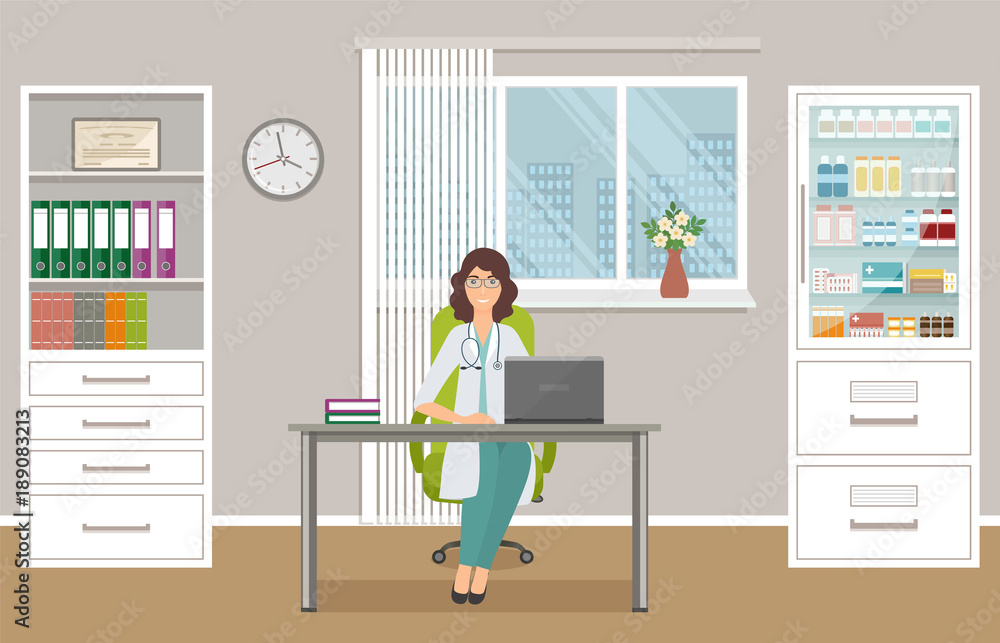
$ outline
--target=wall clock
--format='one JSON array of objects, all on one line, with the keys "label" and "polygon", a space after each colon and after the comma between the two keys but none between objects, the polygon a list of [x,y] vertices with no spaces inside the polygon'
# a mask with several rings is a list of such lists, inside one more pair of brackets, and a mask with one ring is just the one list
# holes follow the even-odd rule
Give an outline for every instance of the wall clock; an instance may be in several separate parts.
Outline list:
[{"label": "wall clock", "polygon": [[243,153],[244,173],[251,186],[262,195],[277,200],[291,200],[302,196],[314,187],[322,173],[324,162],[323,152],[319,139],[311,129],[301,122],[286,118],[279,118],[265,122],[256,128],[247,139]]}]

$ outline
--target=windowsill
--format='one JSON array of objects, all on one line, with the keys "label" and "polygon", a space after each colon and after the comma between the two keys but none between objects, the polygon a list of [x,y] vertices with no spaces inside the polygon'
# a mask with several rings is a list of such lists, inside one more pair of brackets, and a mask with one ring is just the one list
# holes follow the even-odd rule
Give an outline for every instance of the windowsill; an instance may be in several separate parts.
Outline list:
[{"label": "windowsill", "polygon": [[515,304],[526,309],[605,309],[624,308],[669,309],[673,308],[694,309],[727,309],[742,310],[756,307],[756,302],[746,289],[691,289],[687,298],[679,299],[662,299],[657,288],[605,288],[581,290],[575,289],[544,289],[521,285]]}]

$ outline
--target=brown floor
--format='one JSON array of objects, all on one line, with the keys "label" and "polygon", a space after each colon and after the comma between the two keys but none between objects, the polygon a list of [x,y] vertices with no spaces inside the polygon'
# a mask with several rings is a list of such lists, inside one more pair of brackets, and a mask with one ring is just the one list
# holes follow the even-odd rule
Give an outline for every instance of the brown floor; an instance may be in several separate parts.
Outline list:
[{"label": "brown floor", "polygon": [[485,602],[477,606],[453,604],[448,597],[458,552],[453,549],[444,565],[434,565],[429,554],[442,542],[457,537],[457,527],[331,527],[319,529],[319,613],[299,612],[299,529],[283,527],[231,527],[216,531],[214,568],[169,570],[41,569],[31,570],[31,629],[13,626],[16,571],[12,565],[13,529],[0,529],[0,633],[4,642],[190,641],[251,642],[368,641],[435,642],[556,640],[562,642],[682,641],[818,643],[1000,641],[1000,528],[982,529],[982,568],[973,570],[788,570],[786,528],[650,528],[650,613],[643,615],[630,613],[630,529],[621,527],[546,528],[512,527],[507,534],[535,550],[535,562],[524,567],[510,551],[502,550],[495,561]]}]

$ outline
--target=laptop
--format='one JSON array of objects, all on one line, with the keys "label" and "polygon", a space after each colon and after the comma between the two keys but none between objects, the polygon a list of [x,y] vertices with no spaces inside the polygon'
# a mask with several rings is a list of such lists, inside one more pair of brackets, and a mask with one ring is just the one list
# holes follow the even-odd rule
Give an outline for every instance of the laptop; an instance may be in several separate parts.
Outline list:
[{"label": "laptop", "polygon": [[596,356],[574,357],[541,356],[527,357],[511,357],[504,360],[505,423],[585,423],[604,424],[604,359]]}]

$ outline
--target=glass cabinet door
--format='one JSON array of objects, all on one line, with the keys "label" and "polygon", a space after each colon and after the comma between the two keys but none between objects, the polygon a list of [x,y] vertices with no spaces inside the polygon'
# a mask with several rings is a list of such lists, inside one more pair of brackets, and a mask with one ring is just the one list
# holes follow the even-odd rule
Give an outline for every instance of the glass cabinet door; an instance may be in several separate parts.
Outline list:
[{"label": "glass cabinet door", "polygon": [[970,248],[971,213],[970,98],[965,94],[799,94],[796,158],[798,268],[797,283],[797,348],[900,349],[969,348],[972,270]]}]

